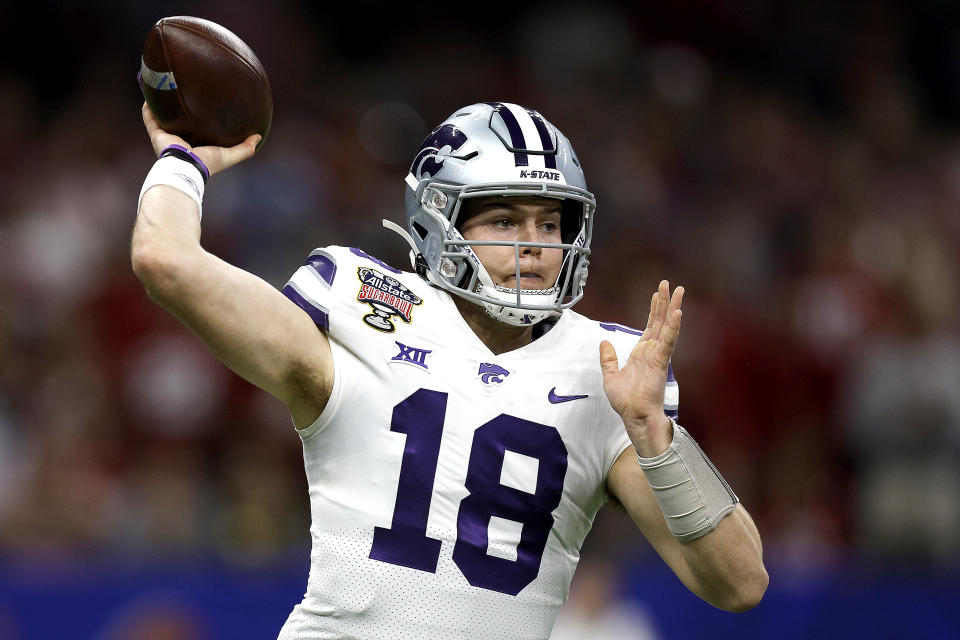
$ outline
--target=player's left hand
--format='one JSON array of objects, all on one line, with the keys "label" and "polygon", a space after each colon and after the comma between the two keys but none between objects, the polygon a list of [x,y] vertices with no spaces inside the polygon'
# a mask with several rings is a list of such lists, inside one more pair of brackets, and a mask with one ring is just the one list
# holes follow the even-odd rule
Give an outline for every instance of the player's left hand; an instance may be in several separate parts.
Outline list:
[{"label": "player's left hand", "polygon": [[672,439],[672,427],[663,409],[668,366],[678,340],[682,316],[681,305],[684,291],[683,287],[677,287],[671,296],[668,282],[663,280],[652,298],[647,325],[639,341],[635,346],[623,368],[619,367],[617,354],[612,344],[605,340],[600,345],[600,359],[604,389],[611,405],[622,417],[630,439],[642,457],[653,457],[666,450]]}]

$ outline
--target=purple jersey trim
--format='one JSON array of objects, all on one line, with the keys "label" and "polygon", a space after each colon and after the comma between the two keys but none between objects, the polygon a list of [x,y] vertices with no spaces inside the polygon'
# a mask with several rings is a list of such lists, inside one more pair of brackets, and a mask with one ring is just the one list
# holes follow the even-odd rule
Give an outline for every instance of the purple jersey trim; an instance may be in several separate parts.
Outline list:
[{"label": "purple jersey trim", "polygon": [[356,255],[371,261],[385,269],[395,274],[401,274],[403,272],[393,267],[370,255],[359,249],[351,247],[350,251]]},{"label": "purple jersey trim", "polygon": [[289,284],[283,287],[282,292],[285,295],[298,306],[307,313],[316,325],[325,331],[329,331],[329,317],[328,313],[302,296],[293,286]]},{"label": "purple jersey trim", "polygon": [[327,255],[320,253],[316,253],[309,256],[305,264],[311,267],[328,285],[332,286],[337,270],[336,262]]}]

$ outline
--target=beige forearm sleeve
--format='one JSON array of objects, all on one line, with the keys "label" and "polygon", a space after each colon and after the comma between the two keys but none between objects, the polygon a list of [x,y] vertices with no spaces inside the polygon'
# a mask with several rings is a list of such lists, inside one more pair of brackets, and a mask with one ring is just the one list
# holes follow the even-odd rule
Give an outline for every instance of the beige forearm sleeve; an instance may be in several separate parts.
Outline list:
[{"label": "beige forearm sleeve", "polygon": [[731,488],[687,431],[673,422],[674,434],[673,439],[667,450],[654,458],[643,458],[638,456],[638,460],[661,508],[671,533],[681,542],[689,542],[707,534],[715,528],[723,517],[734,510],[739,501]]}]

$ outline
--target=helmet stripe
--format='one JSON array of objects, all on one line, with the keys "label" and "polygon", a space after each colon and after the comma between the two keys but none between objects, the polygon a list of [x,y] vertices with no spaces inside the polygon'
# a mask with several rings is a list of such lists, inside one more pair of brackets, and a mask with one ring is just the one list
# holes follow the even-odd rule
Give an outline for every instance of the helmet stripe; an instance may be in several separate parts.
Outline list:
[{"label": "helmet stripe", "polygon": [[[511,147],[514,149],[526,149],[526,142],[518,120],[507,106],[502,103],[496,102],[489,102],[488,104],[493,107],[496,113],[500,115],[503,121],[506,126],[511,139]],[[515,166],[528,166],[528,154],[520,152],[514,152],[515,158]]]},{"label": "helmet stripe", "polygon": [[534,123],[538,133],[545,154],[544,159],[546,168],[557,169],[556,160],[556,149],[545,124],[541,116],[535,111],[527,108],[527,112]]}]

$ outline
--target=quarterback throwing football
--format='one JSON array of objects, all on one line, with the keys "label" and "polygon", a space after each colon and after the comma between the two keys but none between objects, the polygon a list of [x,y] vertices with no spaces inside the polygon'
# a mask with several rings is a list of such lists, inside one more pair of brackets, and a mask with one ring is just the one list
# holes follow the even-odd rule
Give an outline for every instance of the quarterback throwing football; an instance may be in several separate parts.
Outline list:
[{"label": "quarterback throwing football", "polygon": [[307,591],[280,632],[280,638],[548,638],[595,516],[607,499],[620,502],[658,553],[690,590],[716,607],[737,612],[757,605],[768,584],[758,531],[737,497],[691,436],[675,422],[679,393],[669,365],[680,331],[683,289],[659,283],[644,331],[591,320],[569,309],[584,295],[596,203],[569,140],[535,110],[493,101],[459,109],[426,138],[406,177],[406,225],[384,222],[410,244],[412,271],[401,271],[358,249],[334,246],[315,249],[281,291],[203,250],[199,240],[203,187],[207,178],[253,156],[258,135],[233,148],[193,147],[161,129],[145,104],[142,115],[158,159],[143,185],[132,243],[132,266],[151,297],[197,334],[227,367],[285,402],[302,441],[312,512],[312,552]]}]

